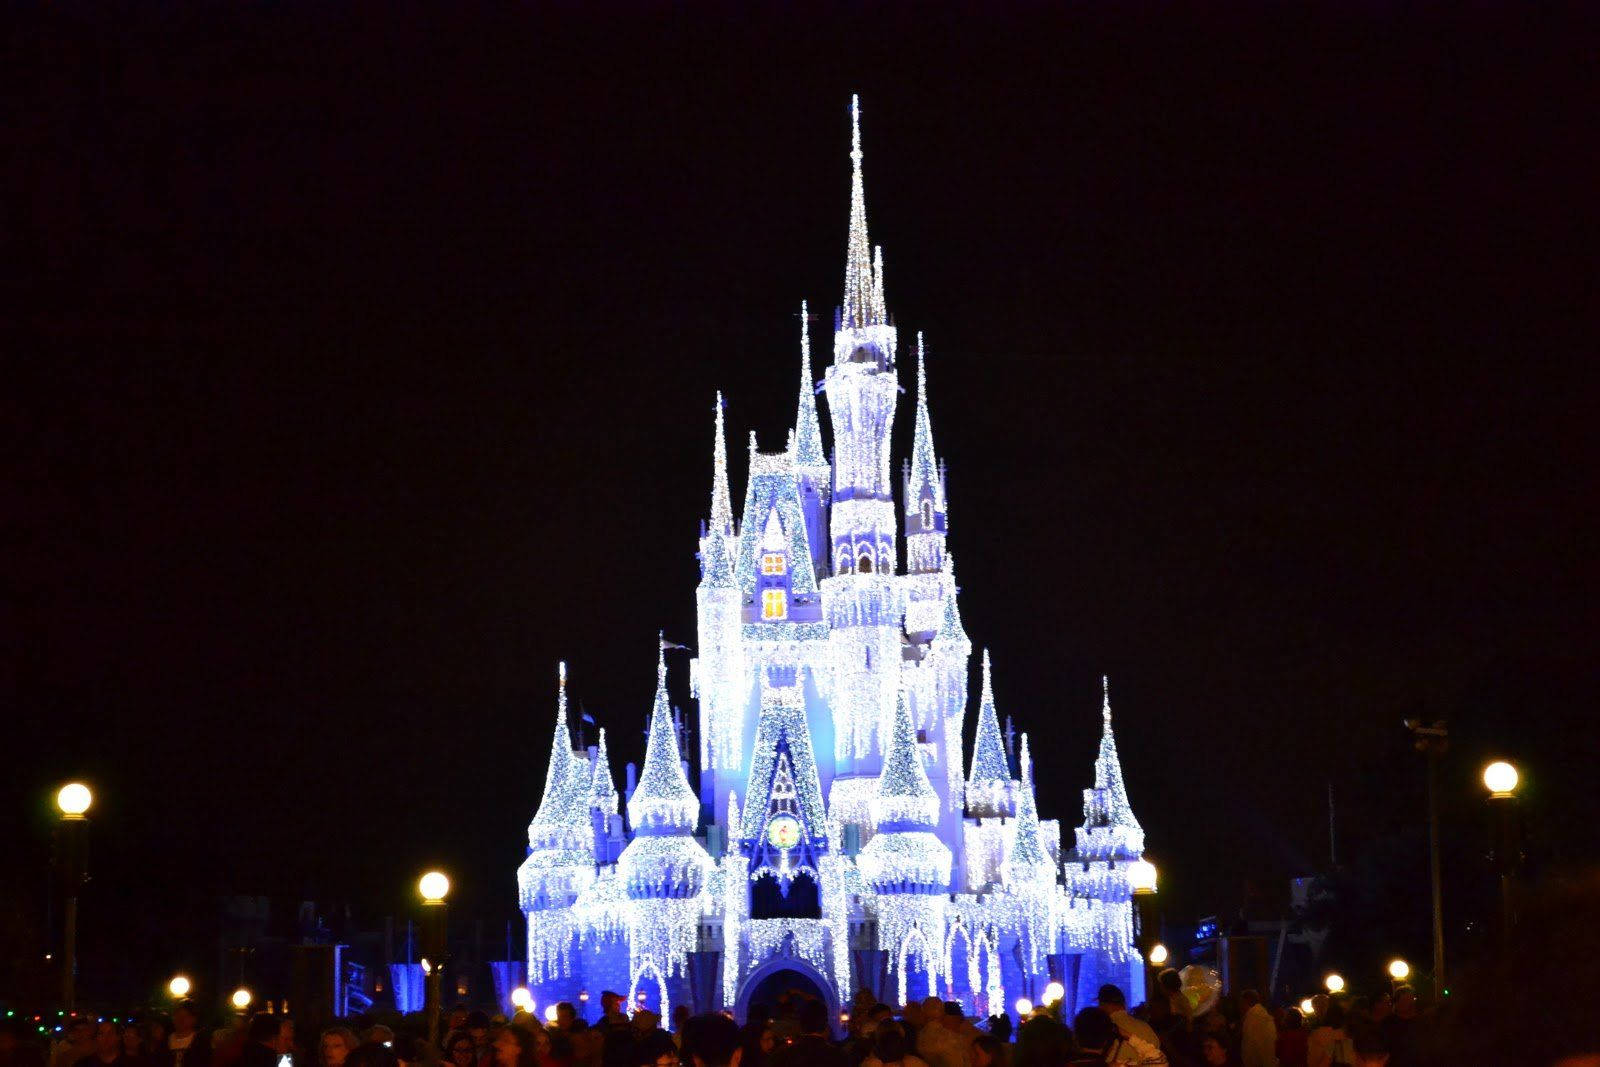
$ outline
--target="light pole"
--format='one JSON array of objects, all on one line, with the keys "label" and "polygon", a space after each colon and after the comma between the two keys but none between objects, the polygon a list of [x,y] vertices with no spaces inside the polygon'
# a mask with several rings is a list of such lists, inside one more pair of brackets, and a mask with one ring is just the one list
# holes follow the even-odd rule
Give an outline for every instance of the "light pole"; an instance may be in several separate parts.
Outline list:
[{"label": "light pole", "polygon": [[75,986],[77,966],[77,910],[79,889],[87,878],[87,858],[89,823],[85,815],[94,798],[89,788],[81,782],[70,782],[57,791],[56,803],[62,817],[57,827],[57,870],[65,902],[62,974],[62,997],[64,1010],[71,1011],[75,1008]]},{"label": "light pole", "polygon": [[1494,858],[1500,881],[1501,901],[1501,937],[1503,946],[1509,946],[1515,923],[1514,882],[1521,856],[1516,790],[1520,776],[1514,765],[1505,761],[1496,761],[1487,765],[1483,773],[1483,782],[1489,793],[1489,800],[1494,820]]},{"label": "light pole", "polygon": [[241,987],[232,994],[230,1000],[235,1010],[242,1014],[246,1013],[254,997],[248,988]]},{"label": "light pole", "polygon": [[1146,1004],[1150,1000],[1154,978],[1153,969],[1150,965],[1151,957],[1159,937],[1159,924],[1156,912],[1158,872],[1156,865],[1142,858],[1129,865],[1128,880],[1137,921],[1135,934],[1137,947],[1147,966],[1142,968],[1144,975],[1144,997]]},{"label": "light pole", "polygon": [[1442,996],[1445,986],[1439,822],[1437,804],[1437,782],[1439,757],[1448,749],[1448,730],[1443,720],[1427,724],[1417,719],[1405,719],[1404,724],[1413,737],[1416,750],[1426,755],[1428,763],[1427,798],[1429,829],[1430,868],[1432,904],[1434,993],[1436,999]]},{"label": "light pole", "polygon": [[427,1036],[430,1043],[437,1043],[442,997],[442,977],[448,951],[447,910],[445,900],[450,888],[449,878],[440,871],[429,871],[421,877],[418,886],[424,907],[422,926],[426,999]]}]

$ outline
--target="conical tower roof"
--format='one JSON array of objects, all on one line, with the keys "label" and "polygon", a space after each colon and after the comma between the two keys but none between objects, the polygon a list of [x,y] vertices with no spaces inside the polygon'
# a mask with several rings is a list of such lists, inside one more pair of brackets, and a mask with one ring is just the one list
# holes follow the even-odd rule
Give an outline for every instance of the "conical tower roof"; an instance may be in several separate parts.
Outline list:
[{"label": "conical tower roof", "polygon": [[845,329],[856,329],[885,324],[882,312],[882,281],[876,275],[866,219],[860,126],[859,96],[852,95],[851,107],[852,125],[852,189],[843,304],[841,311],[841,326]]},{"label": "conical tower roof", "polygon": [[529,844],[535,850],[583,849],[592,847],[593,830],[589,820],[587,790],[580,787],[580,762],[574,754],[567,716],[566,667],[563,661],[558,668],[558,700],[557,715],[544,792],[538,809],[529,827]]},{"label": "conical tower roof", "polygon": [[1095,765],[1095,788],[1104,792],[1106,800],[1106,814],[1111,824],[1132,829],[1141,829],[1129,802],[1120,766],[1112,724],[1108,677],[1103,677],[1102,735]]},{"label": "conical tower roof", "polygon": [[915,501],[920,498],[925,489],[932,494],[936,507],[943,509],[943,495],[940,483],[937,458],[935,454],[928,406],[925,352],[923,334],[919,331],[917,338],[917,395],[907,510],[913,510]]},{"label": "conical tower roof", "polygon": [[802,329],[801,348],[802,362],[796,421],[795,463],[801,469],[821,470],[829,466],[822,439],[816,404],[815,382],[812,371],[809,335],[809,321],[807,304],[802,301],[801,314]]},{"label": "conical tower roof", "polygon": [[982,817],[1007,815],[1011,806],[1009,798],[1011,781],[1006,751],[999,724],[992,686],[990,653],[985,649],[983,653],[980,706],[966,791],[969,814]]},{"label": "conical tower roof", "polygon": [[938,797],[931,784],[917,748],[917,740],[905,692],[901,690],[897,697],[896,707],[875,797],[872,802],[874,817],[880,829],[902,824],[907,828],[928,828],[936,822],[938,810]]},{"label": "conical tower roof", "polygon": [[1015,832],[1002,865],[1002,878],[1006,884],[1035,883],[1054,881],[1055,865],[1045,848],[1040,828],[1032,779],[1031,759],[1027,734],[1023,734],[1021,740],[1021,778],[1018,790]]},{"label": "conical tower roof", "polygon": [[671,832],[692,833],[698,820],[699,802],[683,771],[677,737],[667,696],[664,651],[658,648],[658,680],[648,737],[645,761],[634,792],[627,803],[629,818],[636,832]]},{"label": "conical tower roof", "polygon": [[618,795],[615,788],[607,748],[606,731],[602,727],[599,731],[597,746],[589,792],[591,807],[609,815],[618,813]]}]

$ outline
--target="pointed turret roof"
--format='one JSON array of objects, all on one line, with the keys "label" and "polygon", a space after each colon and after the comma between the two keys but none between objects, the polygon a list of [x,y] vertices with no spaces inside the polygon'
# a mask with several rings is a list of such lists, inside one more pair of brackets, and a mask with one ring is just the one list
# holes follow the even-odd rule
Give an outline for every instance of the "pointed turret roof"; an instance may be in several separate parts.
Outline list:
[{"label": "pointed turret roof", "polygon": [[534,850],[579,849],[592,846],[592,827],[589,820],[587,791],[579,786],[581,763],[574,754],[567,715],[566,668],[563,661],[558,667],[558,700],[557,715],[544,792],[538,809],[529,827],[529,843]]},{"label": "pointed turret roof", "polygon": [[724,423],[724,401],[720,391],[716,395],[712,498],[708,532],[713,535],[730,536],[733,532],[733,519]]},{"label": "pointed turret roof", "polygon": [[908,511],[915,509],[914,501],[920,498],[925,488],[930,492],[938,509],[943,510],[943,496],[939,476],[938,463],[934,448],[928,407],[925,356],[923,335],[919,330],[917,337],[917,392],[911,470],[906,506]]},{"label": "pointed turret roof", "polygon": [[967,783],[967,805],[971,814],[978,816],[1008,815],[1011,778],[1005,748],[1000,729],[992,687],[990,652],[985,648],[982,657],[982,673],[980,706],[969,775]]},{"label": "pointed turret roof", "polygon": [[876,277],[868,234],[865,205],[860,126],[859,96],[852,95],[851,107],[852,125],[852,191],[841,327],[845,329],[882,325],[884,321],[880,314],[881,280]]},{"label": "pointed turret roof", "polygon": [[618,810],[618,796],[610,768],[605,729],[600,728],[589,793],[592,808],[596,808],[608,815],[615,815]]},{"label": "pointed turret roof", "polygon": [[941,570],[943,574],[948,580],[943,616],[938,630],[935,635],[936,642],[947,647],[970,649],[970,640],[964,629],[957,601],[957,591],[953,579],[953,554],[947,552],[944,557]]},{"label": "pointed turret roof", "polygon": [[816,404],[815,383],[812,372],[807,305],[803,300],[801,310],[802,333],[801,342],[802,363],[796,421],[796,438],[795,461],[798,468],[826,469],[828,462],[822,439]]},{"label": "pointed turret roof", "polygon": [[902,823],[921,828],[932,827],[937,817],[938,801],[917,748],[917,739],[905,692],[902,688],[898,695],[891,729],[878,782],[877,792],[872,804],[875,822],[882,828],[884,824]]},{"label": "pointed turret roof", "polygon": [[1111,824],[1136,829],[1142,829],[1131,809],[1121,771],[1113,730],[1108,677],[1103,675],[1102,735],[1095,765],[1095,789],[1104,791],[1107,805],[1106,813]]},{"label": "pointed turret roof", "polygon": [[1040,828],[1034,792],[1028,738],[1025,732],[1022,736],[1020,761],[1021,777],[1018,790],[1015,832],[1002,865],[1002,879],[1009,884],[1054,881],[1055,865],[1045,848]]},{"label": "pointed turret roof", "polygon": [[627,805],[629,818],[636,832],[645,831],[691,833],[698,820],[699,802],[683,771],[677,737],[667,696],[664,650],[658,648],[657,687],[649,730],[645,760],[636,788]]}]

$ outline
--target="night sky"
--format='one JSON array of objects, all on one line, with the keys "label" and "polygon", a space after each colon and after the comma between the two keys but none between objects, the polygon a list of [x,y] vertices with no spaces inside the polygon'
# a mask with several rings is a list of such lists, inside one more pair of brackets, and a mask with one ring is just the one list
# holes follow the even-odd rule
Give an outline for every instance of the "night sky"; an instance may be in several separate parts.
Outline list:
[{"label": "night sky", "polygon": [[[81,775],[98,789],[87,951],[128,943],[156,969],[212,930],[210,896],[226,890],[349,900],[370,914],[404,908],[424,864],[446,864],[465,914],[507,918],[549,747],[557,659],[570,662],[573,693],[611,733],[615,765],[641,757],[657,632],[694,644],[695,533],[709,503],[712,395],[726,394],[738,500],[747,430],[777,449],[794,415],[801,299],[824,335],[840,297],[848,203],[848,94],[862,94],[868,216],[903,343],[926,331],[934,438],[949,464],[952,540],[967,631],[994,655],[998,706],[1033,734],[1043,811],[1076,825],[1098,734],[1099,675],[1109,673],[1127,782],[1174,916],[1225,911],[1328,864],[1328,782],[1333,783],[1341,862],[1388,841],[1421,841],[1423,774],[1400,719],[1447,716],[1456,739],[1444,770],[1452,884],[1477,880],[1483,758],[1524,760],[1543,865],[1578,866],[1596,858],[1595,397],[1596,19],[1517,5],[1271,5],[1221,21],[1168,4],[933,15],[917,4],[685,14],[666,4],[607,18],[529,5],[27,5],[10,13],[3,54],[4,475],[0,682],[12,747],[0,790],[14,845],[1,882],[12,916],[40,917],[54,786]],[[910,403],[897,419],[897,457],[909,454]],[[671,685],[691,712],[683,659]]]}]

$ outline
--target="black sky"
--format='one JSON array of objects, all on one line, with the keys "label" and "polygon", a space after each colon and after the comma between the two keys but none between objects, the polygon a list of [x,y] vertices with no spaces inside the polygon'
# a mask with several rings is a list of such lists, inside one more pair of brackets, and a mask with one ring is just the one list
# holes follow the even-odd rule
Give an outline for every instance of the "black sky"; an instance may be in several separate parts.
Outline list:
[{"label": "black sky", "polygon": [[1492,751],[1525,760],[1550,859],[1581,864],[1596,857],[1594,596],[1595,18],[1517,5],[1262,7],[1220,18],[1165,4],[935,13],[919,5],[687,13],[664,5],[610,15],[496,5],[181,5],[124,3],[13,8],[4,49],[5,506],[0,676],[16,743],[1,790],[19,829],[9,895],[35,906],[54,782],[81,774],[96,783],[99,914],[132,900],[175,911],[173,884],[353,898],[376,910],[398,905],[424,862],[448,863],[467,907],[507,914],[548,747],[556,659],[625,759],[641,754],[656,630],[693,642],[694,534],[708,503],[711,396],[724,390],[735,447],[751,427],[776,448],[794,412],[799,300],[826,315],[839,298],[848,195],[848,94],[863,94],[868,211],[902,338],[926,331],[935,440],[950,464],[952,538],[969,633],[993,651],[1000,708],[1034,732],[1044,809],[1075,824],[1098,732],[1098,675],[1110,673],[1129,788],[1180,914],[1236,906],[1248,879],[1272,886],[1327,861],[1327,782],[1333,781],[1343,853],[1417,831],[1422,773],[1398,723],[1418,710],[1452,720],[1447,819],[1475,841],[1477,766]]}]

